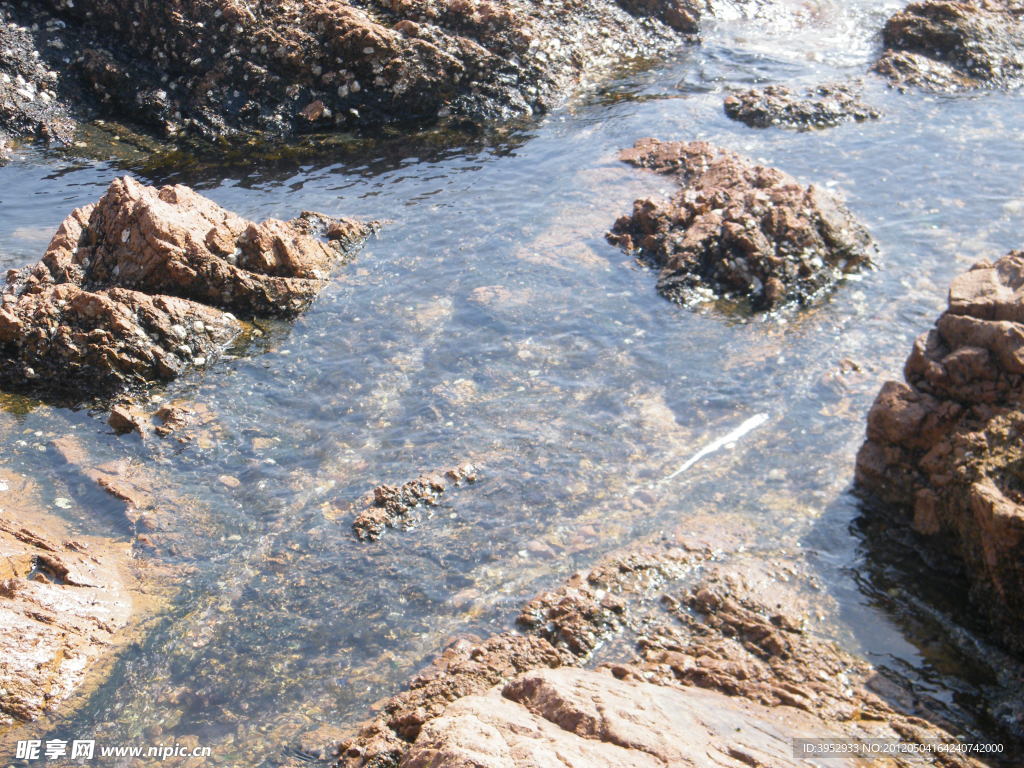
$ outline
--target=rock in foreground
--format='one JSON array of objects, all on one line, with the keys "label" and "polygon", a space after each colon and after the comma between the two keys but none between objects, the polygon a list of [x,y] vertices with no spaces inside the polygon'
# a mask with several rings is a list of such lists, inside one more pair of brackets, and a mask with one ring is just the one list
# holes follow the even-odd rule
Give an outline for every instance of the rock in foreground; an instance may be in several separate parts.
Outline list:
[{"label": "rock in foreground", "polygon": [[867,438],[857,457],[857,484],[886,504],[871,509],[875,514],[890,513],[900,524],[911,527],[945,553],[953,555],[964,563],[976,603],[1011,649],[1024,652],[1024,387],[1024,252],[1012,252],[993,264],[983,261],[951,283],[948,308],[939,318],[934,329],[917,340],[905,367],[905,382],[886,382],[868,415]]},{"label": "rock in foreground", "polygon": [[[797,768],[808,763],[793,755],[793,738],[842,738],[834,732],[824,731],[817,718],[797,711],[777,711],[707,690],[669,688],[641,681],[614,679],[609,673],[574,669],[549,669],[526,673],[481,695],[469,696],[454,702],[441,716],[429,721],[401,764],[402,768],[530,768],[552,764],[567,768],[663,768],[667,766],[716,766],[722,768],[747,768],[760,765]],[[833,761],[837,768],[852,766],[856,762],[840,758]]]},{"label": "rock in foreground", "polygon": [[[56,39],[63,59],[73,62],[66,77],[92,92],[104,113],[153,127],[168,135],[190,133],[213,137],[240,131],[273,133],[430,122],[446,116],[478,122],[523,117],[546,110],[580,81],[621,62],[668,51],[695,35],[704,3],[693,0],[597,0],[593,2],[520,0],[279,0],[257,4],[235,0],[199,0],[146,3],[142,12],[137,0],[40,0],[18,3],[27,19],[41,27],[39,47],[45,56]],[[68,27],[63,30],[44,23],[47,10]]]},{"label": "rock in foreground", "polygon": [[876,109],[862,102],[857,91],[848,85],[824,85],[798,92],[781,85],[769,86],[730,94],[724,101],[724,109],[727,116],[752,127],[762,128],[777,126],[805,129],[830,127],[851,121],[862,122],[879,118],[880,114]]},{"label": "rock in foreground", "polygon": [[324,286],[333,262],[365,237],[368,228],[355,222],[306,213],[292,221],[248,222],[183,186],[147,187],[127,177],[115,180],[99,203],[74,211],[61,225],[38,265],[8,274],[0,308],[0,382],[7,386],[102,396],[173,378],[192,366],[204,366],[241,330],[235,315],[294,315],[303,309]]},{"label": "rock in foreground", "polygon": [[[480,642],[458,641],[403,691],[382,704],[375,719],[337,747],[340,765],[350,768],[375,766],[469,768],[528,768],[551,765],[575,768],[620,768],[624,766],[795,766],[809,763],[793,756],[793,738],[879,739],[953,742],[949,728],[932,714],[926,697],[908,695],[897,705],[894,685],[881,696],[871,691],[879,676],[872,667],[804,629],[809,619],[797,610],[792,581],[800,571],[788,565],[773,573],[747,559],[721,565],[711,551],[686,548],[646,551],[616,556],[527,604],[520,621],[526,634],[504,633]],[[628,657],[606,660],[594,672],[579,669],[602,645]],[[979,764],[954,752],[937,756],[936,765],[977,768]],[[908,766],[914,763],[896,758],[887,765]],[[628,635],[636,642],[630,659]]]},{"label": "rock in foreground", "polygon": [[874,69],[898,86],[915,86],[944,91],[983,86],[1017,87],[1024,83],[1024,21],[1020,4],[1010,0],[975,0],[971,2],[951,2],[947,0],[925,0],[911,3],[888,20],[882,33],[885,49]]},{"label": "rock in foreground", "polygon": [[636,200],[632,214],[618,219],[608,239],[661,268],[657,289],[668,298],[688,304],[721,298],[746,300],[754,310],[771,310],[787,304],[805,305],[832,287],[846,274],[870,266],[873,248],[869,235],[835,195],[815,185],[806,187],[784,172],[754,164],[732,152],[701,142],[661,142],[655,139],[643,139],[620,155],[625,162],[675,177],[680,185],[679,192],[669,201]]}]

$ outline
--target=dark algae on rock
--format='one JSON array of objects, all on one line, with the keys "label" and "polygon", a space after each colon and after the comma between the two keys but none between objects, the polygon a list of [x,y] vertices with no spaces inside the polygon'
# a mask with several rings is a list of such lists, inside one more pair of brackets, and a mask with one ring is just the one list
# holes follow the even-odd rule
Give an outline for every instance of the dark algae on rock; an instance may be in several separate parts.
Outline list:
[{"label": "dark algae on rock", "polygon": [[788,304],[806,305],[835,286],[844,275],[871,266],[874,249],[870,237],[835,194],[815,185],[806,187],[784,172],[754,164],[735,153],[703,142],[664,142],[644,138],[620,154],[624,162],[676,178],[680,188],[671,200],[637,199],[632,213],[617,220],[608,239],[660,269],[657,289],[668,298],[687,304],[723,298],[745,300],[753,310],[772,310]]},{"label": "dark algae on rock", "polygon": [[868,415],[867,438],[857,457],[857,485],[883,503],[868,506],[869,513],[889,516],[900,525],[910,527],[941,552],[964,564],[975,602],[1010,648],[1024,652],[1024,363],[1024,253],[1014,251],[993,263],[982,261],[952,282],[947,309],[929,332],[918,338],[905,365],[905,382],[886,382]]},{"label": "dark algae on rock", "polygon": [[149,187],[127,177],[115,180],[98,203],[74,211],[61,225],[40,262],[31,268],[9,271],[0,306],[0,380],[11,387],[103,396],[174,378],[189,368],[203,366],[242,330],[236,315],[294,315],[303,309],[324,286],[333,262],[363,239],[369,230],[357,222],[307,213],[292,221],[248,222],[183,186]]},{"label": "dark algae on rock", "polygon": [[[258,133],[277,135],[303,131],[431,122],[448,117],[475,123],[530,116],[548,109],[580,81],[627,59],[662,54],[696,35],[704,3],[693,0],[618,0],[538,2],[534,0],[283,0],[255,3],[244,0],[24,0],[12,4],[27,19],[44,22],[38,46],[65,73],[66,90],[79,99],[91,100],[101,114],[139,123],[166,135],[194,134],[209,138]],[[47,17],[67,25],[65,29],[46,30]]]},{"label": "dark algae on rock", "polygon": [[975,0],[971,2],[951,2],[947,0],[925,0],[910,4],[890,18],[883,29],[884,50],[874,69],[898,86],[917,86],[935,90],[954,90],[983,86],[1018,87],[1024,82],[1024,8],[1014,0]]}]

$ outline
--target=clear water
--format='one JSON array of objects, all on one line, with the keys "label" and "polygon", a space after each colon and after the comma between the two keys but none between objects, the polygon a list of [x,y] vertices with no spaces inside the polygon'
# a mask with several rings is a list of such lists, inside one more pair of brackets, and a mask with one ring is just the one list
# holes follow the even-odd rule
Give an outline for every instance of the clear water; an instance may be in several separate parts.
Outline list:
[{"label": "clear water", "polygon": [[[0,268],[37,260],[53,230],[71,208],[97,199],[113,176],[129,171],[152,183],[184,182],[248,218],[289,217],[305,209],[390,221],[350,266],[341,268],[310,312],[291,324],[269,324],[246,348],[159,394],[202,402],[216,418],[201,441],[141,443],[109,434],[102,415],[13,400],[0,417],[4,459],[76,502],[68,516],[81,530],[129,536],[115,505],[94,493],[46,447],[50,438],[73,431],[98,461],[130,455],[151,474],[169,512],[150,535],[181,591],[144,640],[124,653],[113,676],[70,721],[53,725],[54,736],[96,735],[108,744],[175,743],[190,737],[213,749],[212,765],[278,765],[299,733],[322,724],[352,725],[458,633],[484,634],[509,627],[525,597],[614,548],[663,531],[745,546],[768,557],[805,550],[840,610],[833,631],[843,642],[957,710],[991,697],[992,674],[961,651],[967,643],[926,583],[933,576],[873,566],[854,527],[859,508],[848,490],[867,409],[882,380],[897,376],[912,340],[942,309],[949,280],[973,261],[1018,247],[1024,201],[1023,95],[996,92],[947,97],[894,93],[865,76],[866,98],[885,111],[882,121],[812,133],[751,129],[725,119],[720,103],[727,88],[764,82],[808,84],[864,76],[891,1],[781,3],[782,14],[749,18],[726,5],[703,45],[578,98],[533,126],[467,143],[438,136],[328,146],[300,160],[253,157],[239,163],[152,164],[84,159],[31,151],[0,171]],[[667,182],[619,164],[616,151],[647,135],[717,142],[810,181],[836,185],[879,242],[881,268],[845,285],[815,309],[767,321],[678,308],[655,294],[655,276],[603,241],[603,234],[637,197],[667,191]],[[369,488],[466,461],[482,466],[480,482],[453,494],[413,532],[389,531],[378,544],[359,544],[350,531],[352,507]],[[701,448],[760,412],[769,420],[730,449],[715,452],[669,482],[659,482]],[[842,360],[856,361],[862,371],[842,373]],[[242,481],[234,490],[217,480],[223,474]]]}]

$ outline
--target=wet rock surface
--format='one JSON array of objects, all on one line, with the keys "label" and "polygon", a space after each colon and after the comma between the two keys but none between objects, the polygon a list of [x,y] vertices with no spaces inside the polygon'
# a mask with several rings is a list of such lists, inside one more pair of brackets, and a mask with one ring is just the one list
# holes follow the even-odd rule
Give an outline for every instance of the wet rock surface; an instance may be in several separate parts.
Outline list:
[{"label": "wet rock surface", "polygon": [[206,366],[242,329],[235,315],[295,315],[325,286],[332,265],[365,237],[369,230],[357,222],[308,213],[290,222],[268,221],[258,224],[246,221],[183,186],[147,187],[127,177],[115,180],[99,203],[74,211],[61,225],[40,262],[31,268],[9,272],[0,307],[0,379],[6,386],[67,394],[103,396],[174,378],[189,368]]},{"label": "wet rock surface", "polygon": [[441,496],[451,487],[475,483],[478,478],[478,471],[471,463],[436,474],[421,476],[400,486],[380,485],[374,488],[368,499],[366,508],[357,515],[353,523],[353,530],[359,539],[366,541],[377,541],[388,528],[412,528],[419,520],[418,510],[439,505]]},{"label": "wet rock surface", "polygon": [[31,29],[18,22],[9,3],[0,2],[0,163],[4,160],[12,139],[20,137],[66,142],[70,140],[74,126],[57,91],[59,76],[40,55]]},{"label": "wet rock surface", "polygon": [[857,457],[857,485],[883,503],[867,507],[870,513],[887,516],[918,533],[939,552],[952,555],[964,565],[976,604],[1010,649],[1024,651],[1024,462],[1021,436],[1024,432],[1024,362],[1024,253],[1013,252],[993,263],[982,261],[952,282],[947,310],[938,319],[934,329],[918,339],[905,365],[905,382],[886,382],[868,415],[867,438]]},{"label": "wet rock surface", "polygon": [[915,86],[935,90],[954,90],[983,86],[1016,87],[1024,83],[1024,11],[1014,0],[975,0],[971,2],[951,2],[944,0],[926,0],[910,4],[890,18],[883,29],[884,51],[873,69],[898,86]]},{"label": "wet rock surface", "polygon": [[68,72],[69,87],[92,99],[101,112],[146,125],[170,136],[188,133],[217,138],[237,132],[281,133],[434,121],[447,116],[479,122],[529,116],[549,108],[581,80],[630,58],[660,54],[695,36],[704,4],[693,0],[607,0],[584,4],[569,0],[549,4],[524,0],[433,0],[413,3],[370,0],[278,0],[258,5],[229,0],[142,4],[136,0],[24,0],[12,4],[23,20],[43,27],[36,45]]},{"label": "wet rock surface", "polygon": [[127,639],[127,632],[149,601],[139,591],[141,580],[131,561],[131,546],[93,537],[72,537],[61,522],[43,510],[37,499],[37,490],[30,481],[0,469],[0,592],[0,728],[48,716],[99,678],[115,650]]},{"label": "wet rock surface", "polygon": [[665,142],[644,138],[620,155],[624,162],[677,178],[681,188],[671,200],[638,199],[631,214],[618,219],[608,239],[661,269],[657,289],[666,297],[688,305],[719,298],[744,300],[753,310],[771,310],[788,304],[805,305],[836,285],[844,275],[871,266],[873,250],[870,236],[834,194],[815,185],[806,187],[784,172],[751,163],[735,153],[701,142]]},{"label": "wet rock surface", "polygon": [[[619,554],[527,604],[520,621],[526,634],[505,633],[481,642],[461,641],[447,650],[433,666],[410,682],[409,689],[384,703],[376,719],[338,747],[342,766],[533,766],[558,753],[563,765],[801,765],[792,755],[793,737],[875,738],[953,741],[951,726],[936,711],[942,707],[881,678],[872,667],[810,631],[810,619],[790,582],[801,573],[785,567],[773,574],[744,556],[720,564],[710,549],[682,547]],[[971,766],[979,764],[957,755],[942,755],[936,765]],[[587,661],[600,664],[596,670],[579,669]],[[913,764],[895,757],[890,765]]]},{"label": "wet rock surface", "polygon": [[856,87],[840,84],[829,84],[799,91],[780,85],[770,86],[733,93],[724,99],[724,109],[727,116],[752,127],[762,128],[777,126],[805,129],[830,127],[851,121],[861,122],[880,118],[880,112],[861,100],[859,91]]}]

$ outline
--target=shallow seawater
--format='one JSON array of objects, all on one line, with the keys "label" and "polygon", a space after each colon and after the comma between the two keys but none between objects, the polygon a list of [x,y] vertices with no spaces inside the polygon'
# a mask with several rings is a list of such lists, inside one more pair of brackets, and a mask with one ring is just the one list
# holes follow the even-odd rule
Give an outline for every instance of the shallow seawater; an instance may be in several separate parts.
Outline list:
[{"label": "shallow seawater", "polygon": [[[293,323],[276,323],[207,369],[156,393],[203,404],[212,421],[191,444],[116,438],[99,414],[12,398],[1,401],[0,438],[8,465],[36,475],[74,506],[63,513],[82,530],[126,537],[133,533],[116,508],[55,457],[49,440],[72,432],[98,462],[130,455],[162,490],[166,512],[150,534],[156,557],[182,574],[175,604],[74,717],[53,726],[53,738],[95,737],[112,744],[191,743],[212,747],[211,765],[285,765],[296,736],[321,724],[351,726],[458,633],[483,634],[511,627],[521,602],[570,571],[632,541],[658,534],[706,537],[765,554],[805,551],[838,608],[830,633],[956,711],[976,709],[993,677],[965,654],[962,633],[922,595],[916,613],[885,598],[927,576],[869,567],[849,485],[867,410],[881,381],[898,375],[913,338],[933,324],[951,278],[975,260],[1019,247],[1024,198],[1023,94],[990,92],[948,97],[894,93],[865,73],[891,2],[817,3],[788,3],[770,20],[726,13],[701,46],[682,50],[675,59],[605,84],[529,127],[467,142],[436,136],[327,147],[298,159],[136,166],[30,151],[0,171],[0,268],[32,263],[69,209],[97,199],[113,176],[129,171],[152,183],[186,182],[242,216],[288,218],[306,209],[386,221],[378,237],[337,274],[311,310]],[[605,242],[603,234],[637,197],[668,192],[668,181],[619,164],[616,151],[647,136],[714,141],[811,181],[839,188],[880,244],[879,269],[846,283],[813,310],[755,319],[675,306],[656,295],[654,275]],[[884,112],[882,120],[817,132],[750,129],[723,116],[721,101],[728,88],[773,82],[804,84],[863,77],[866,98]],[[389,530],[377,544],[358,543],[349,528],[355,507],[368,489],[470,461],[480,466],[479,482],[453,491],[412,531]],[[759,413],[766,423],[669,480],[693,454]]]}]

